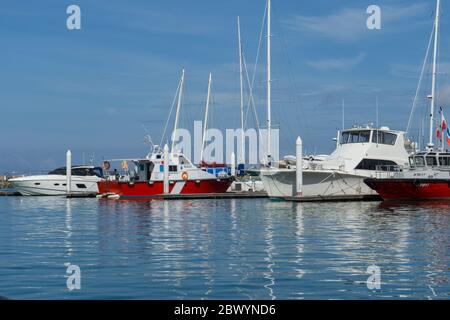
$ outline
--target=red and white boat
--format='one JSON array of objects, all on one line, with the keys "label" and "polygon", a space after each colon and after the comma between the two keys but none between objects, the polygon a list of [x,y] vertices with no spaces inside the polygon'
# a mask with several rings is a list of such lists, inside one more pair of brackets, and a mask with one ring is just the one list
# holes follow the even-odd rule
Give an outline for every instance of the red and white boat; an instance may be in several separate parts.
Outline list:
[{"label": "red and white boat", "polygon": [[424,200],[450,200],[450,153],[430,152],[420,152],[410,157],[410,166],[406,170],[399,166],[391,166],[380,168],[376,178],[368,178],[363,181],[379,194],[383,200],[421,201]]},{"label": "red and white boat", "polygon": [[[198,168],[183,153],[177,151],[174,139],[177,130],[183,91],[185,71],[183,70],[179,85],[177,89],[178,99],[174,128],[172,138],[172,144],[170,153],[167,144],[163,150],[158,146],[144,158],[140,159],[116,160],[110,161],[120,161],[122,174],[118,173],[117,169],[111,171],[111,164],[108,160],[104,162],[105,180],[98,182],[99,196],[114,198],[154,198],[163,195],[209,194],[226,192],[234,180],[228,167],[224,164],[212,166],[203,161]],[[205,119],[207,119],[207,113],[211,88],[211,74],[209,80]],[[135,164],[133,170],[129,170],[128,162]],[[205,141],[205,134],[203,132],[202,155],[203,160],[203,148]],[[206,123],[204,130],[206,132]]]},{"label": "red and white boat", "polygon": [[[435,125],[434,116],[436,101],[436,80],[437,70],[439,22],[440,14],[440,0],[437,0],[436,9],[436,13],[433,30],[434,40],[434,46],[432,70],[432,79],[431,94],[427,97],[431,100],[429,118],[429,140],[426,152],[417,152],[413,155],[409,157],[409,168],[404,168],[397,166],[389,166],[378,170],[377,177],[373,178],[365,179],[365,183],[374,190],[385,200],[450,200],[450,153],[446,152],[445,143],[450,144],[450,131],[445,120],[442,107],[440,108],[441,116],[441,123],[436,129]],[[434,139],[435,128],[437,133],[437,140],[440,140],[440,146],[435,148]],[[421,79],[427,62],[427,61],[426,56],[422,70]]]},{"label": "red and white boat", "polygon": [[[125,174],[120,174],[115,171],[107,171],[105,180],[98,182],[99,194],[105,196],[116,198],[150,198],[164,194],[164,153],[160,148],[156,147],[154,151],[145,158],[141,159],[120,160]],[[197,167],[181,153],[169,153],[168,176],[168,194],[172,195],[187,194],[200,194],[223,193],[229,188],[234,179],[226,171],[216,175],[207,172]],[[135,166],[133,170],[129,170],[128,166],[128,162],[132,162]],[[105,169],[109,167],[109,162],[105,162]]]}]

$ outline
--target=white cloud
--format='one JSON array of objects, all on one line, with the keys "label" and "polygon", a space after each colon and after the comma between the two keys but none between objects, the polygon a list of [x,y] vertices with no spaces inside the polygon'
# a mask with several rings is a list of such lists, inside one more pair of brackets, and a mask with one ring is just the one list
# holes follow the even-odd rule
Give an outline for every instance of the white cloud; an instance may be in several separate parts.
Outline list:
[{"label": "white cloud", "polygon": [[365,53],[359,53],[357,57],[351,58],[334,58],[318,60],[310,61],[306,62],[309,66],[314,68],[320,70],[339,69],[344,70],[354,67],[362,62],[365,56]]},{"label": "white cloud", "polygon": [[[289,29],[296,31],[313,35],[317,35],[341,41],[354,41],[362,38],[370,32],[374,32],[367,29],[366,22],[368,15],[366,12],[366,7],[360,7],[356,8],[347,8],[327,15],[319,16],[313,16],[293,15],[285,20],[284,23]],[[429,8],[429,4],[423,3],[408,4],[408,3],[404,5],[389,5],[381,6],[382,29],[390,31],[398,31],[405,27],[410,27],[414,17],[421,16],[425,18],[429,16],[426,12]]]}]

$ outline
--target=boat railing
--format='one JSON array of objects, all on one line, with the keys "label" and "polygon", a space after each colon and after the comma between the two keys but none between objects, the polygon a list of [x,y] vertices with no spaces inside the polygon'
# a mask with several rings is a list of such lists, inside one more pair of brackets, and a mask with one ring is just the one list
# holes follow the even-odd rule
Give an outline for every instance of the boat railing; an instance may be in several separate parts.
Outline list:
[{"label": "boat railing", "polygon": [[403,178],[404,176],[404,167],[400,165],[377,165],[376,168],[376,178],[380,179],[399,178]]}]

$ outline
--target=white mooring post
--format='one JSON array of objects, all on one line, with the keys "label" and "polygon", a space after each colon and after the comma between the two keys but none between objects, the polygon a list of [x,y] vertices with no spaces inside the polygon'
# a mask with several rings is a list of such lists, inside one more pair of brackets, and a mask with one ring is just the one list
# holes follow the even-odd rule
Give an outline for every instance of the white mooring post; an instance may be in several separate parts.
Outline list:
[{"label": "white mooring post", "polygon": [[169,148],[167,144],[164,147],[164,194],[169,194]]},{"label": "white mooring post", "polygon": [[231,176],[236,176],[236,159],[235,154],[233,151],[231,154]]},{"label": "white mooring post", "polygon": [[296,141],[296,196],[301,198],[302,194],[303,179],[302,172],[302,167],[303,163],[302,158],[302,140],[299,135]]},{"label": "white mooring post", "polygon": [[72,155],[70,150],[68,150],[66,154],[66,192],[68,196],[71,194],[71,171]]}]

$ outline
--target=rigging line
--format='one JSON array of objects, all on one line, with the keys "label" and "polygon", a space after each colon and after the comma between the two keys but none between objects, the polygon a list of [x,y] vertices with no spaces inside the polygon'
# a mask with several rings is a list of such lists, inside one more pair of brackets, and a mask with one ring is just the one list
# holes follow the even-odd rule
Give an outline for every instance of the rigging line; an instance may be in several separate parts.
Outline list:
[{"label": "rigging line", "polygon": [[256,75],[256,71],[259,59],[261,46],[262,46],[262,40],[264,32],[264,27],[266,19],[267,13],[267,1],[266,4],[264,13],[263,20],[260,32],[258,47],[256,56],[255,63],[253,70],[252,83],[251,81],[252,88],[254,87],[254,83]]},{"label": "rigging line", "polygon": [[[244,56],[243,57],[243,65],[246,77],[247,86],[249,87],[249,101],[247,106],[246,117],[247,119],[248,115],[248,112],[250,108],[250,106],[252,106],[255,113],[255,119],[258,131],[259,131],[260,127],[259,126],[259,121],[256,112],[255,102],[254,101],[253,90],[250,84],[250,80],[249,78],[248,71],[246,63]],[[244,124],[244,128],[246,124],[246,122],[245,121]]]},{"label": "rigging line", "polygon": [[[250,85],[250,81],[248,73],[247,65],[246,64],[245,58],[243,55],[243,64],[245,72],[246,77],[247,85],[249,88],[249,103],[247,107],[247,112],[246,118],[251,105],[254,113],[254,114],[258,135],[261,142],[262,140],[262,133],[261,133],[259,121],[253,94],[252,86]],[[262,151],[266,151],[264,149],[264,144],[261,144]],[[244,122],[244,127],[245,129],[246,122]]]},{"label": "rigging line", "polygon": [[410,129],[412,120],[415,110],[417,106],[417,101],[424,74],[425,68],[427,64],[427,60],[431,46],[432,41],[435,30],[435,26],[433,26],[428,45],[424,61],[422,67],[419,79],[419,81],[413,101],[413,103],[412,107],[407,126],[406,131],[406,133],[408,133]]},{"label": "rigging line", "polygon": [[[293,89],[294,91],[293,100],[287,102],[292,102],[298,104],[295,108],[295,111],[297,115],[300,113],[300,116],[297,116],[297,120],[299,121],[301,126],[304,130],[301,130],[303,136],[310,138],[309,132],[310,128],[308,121],[304,122],[305,114],[302,107],[298,107],[298,105],[302,106],[302,102],[298,95],[299,91],[298,86],[294,72],[294,64],[289,53],[288,47],[285,34],[283,28],[278,19],[274,19],[280,33],[280,37],[279,37],[282,48],[283,53],[286,59],[288,67],[286,71],[287,71],[289,86],[291,87],[286,89]],[[285,123],[287,123],[288,130],[291,134],[295,134],[289,121]],[[275,7],[274,12],[273,16],[277,16],[277,11]]]},{"label": "rigging line", "polygon": [[[249,91],[252,92],[253,90],[256,76],[260,53],[262,45],[262,42],[264,31],[265,22],[267,14],[267,1],[266,3],[265,9],[264,13],[261,27],[260,32],[258,45],[253,72],[251,83],[248,81],[246,82],[249,82]],[[247,105],[248,109],[253,98],[251,94],[248,99]],[[244,64],[244,68],[247,69],[245,60],[244,53],[242,53],[243,62]],[[246,70],[247,78],[249,78],[248,73]]]},{"label": "rigging line", "polygon": [[169,115],[166,121],[160,143],[159,145],[162,146],[163,141],[165,137],[168,126],[173,110],[177,97],[180,87],[181,83],[181,79],[180,78],[173,100],[172,105],[170,110]]},{"label": "rigging line", "polygon": [[262,142],[262,136],[259,123],[258,116],[256,109],[256,106],[254,101],[253,90],[256,77],[257,69],[262,43],[265,23],[267,15],[268,7],[268,3],[266,2],[264,13],[261,26],[258,45],[253,72],[251,83],[250,81],[244,54],[242,52],[242,57],[249,91],[249,96],[247,104],[247,111],[252,104],[253,109],[259,137]]}]

